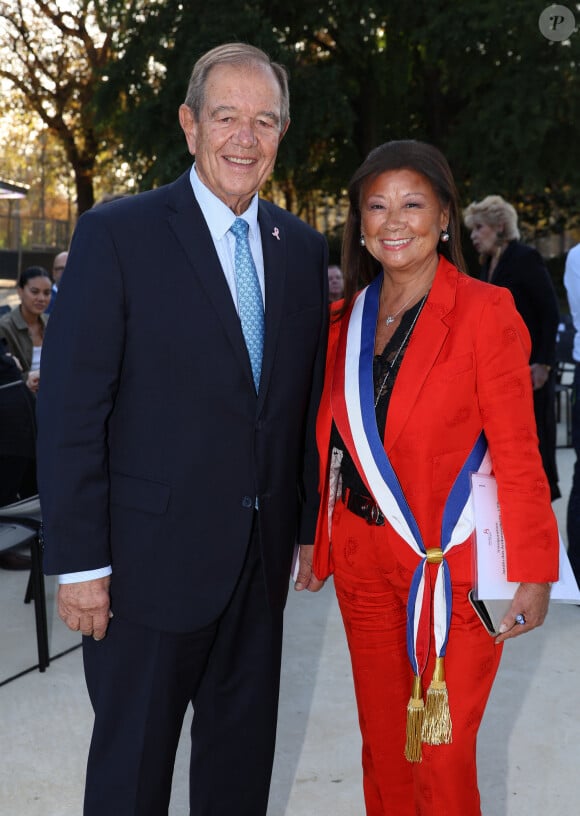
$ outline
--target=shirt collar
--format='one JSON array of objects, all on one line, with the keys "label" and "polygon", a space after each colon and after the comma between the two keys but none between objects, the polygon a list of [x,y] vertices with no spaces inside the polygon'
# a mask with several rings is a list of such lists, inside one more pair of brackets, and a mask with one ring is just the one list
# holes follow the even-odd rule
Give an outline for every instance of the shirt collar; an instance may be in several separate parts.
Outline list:
[{"label": "shirt collar", "polygon": [[[200,179],[194,163],[190,172],[190,179],[194,194],[199,204],[211,234],[214,241],[221,240],[228,232],[235,220],[236,216]],[[256,193],[253,197],[248,208],[240,217],[247,221],[249,225],[250,234],[253,239],[259,239],[258,214],[258,194]]]},{"label": "shirt collar", "polygon": [[[19,306],[14,307],[11,313],[11,318],[13,322],[17,329],[22,330],[28,330],[28,325],[22,314],[20,304]],[[41,322],[46,324],[48,317],[45,313],[41,313],[39,316]]]}]

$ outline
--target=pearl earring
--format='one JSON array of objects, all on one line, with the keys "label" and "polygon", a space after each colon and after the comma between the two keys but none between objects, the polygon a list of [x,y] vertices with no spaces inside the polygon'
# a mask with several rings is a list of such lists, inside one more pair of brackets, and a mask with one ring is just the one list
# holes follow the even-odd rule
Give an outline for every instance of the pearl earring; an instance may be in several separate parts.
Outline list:
[{"label": "pearl earring", "polygon": [[366,246],[365,242],[365,238],[363,234],[361,234],[360,239],[360,244],[362,247]]},{"label": "pearl earring", "polygon": [[450,237],[449,233],[446,228],[444,231],[443,229],[440,236],[440,240],[445,243],[449,241]]}]

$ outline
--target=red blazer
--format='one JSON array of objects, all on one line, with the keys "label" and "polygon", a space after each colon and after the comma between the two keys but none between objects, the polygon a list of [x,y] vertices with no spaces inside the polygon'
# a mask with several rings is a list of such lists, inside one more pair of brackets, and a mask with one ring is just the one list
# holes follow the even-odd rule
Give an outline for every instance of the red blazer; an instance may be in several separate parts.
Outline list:
[{"label": "red blazer", "polygon": [[[443,508],[454,481],[482,428],[485,432],[497,480],[508,558],[508,578],[515,581],[541,582],[558,580],[558,531],[550,500],[550,493],[538,449],[529,364],[530,337],[508,290],[467,277],[442,258],[427,300],[410,339],[391,397],[384,439],[385,448],[420,529],[426,548],[439,547]],[[330,394],[339,335],[344,321],[340,320],[331,323],[324,389],[317,422],[317,440],[320,456],[320,488],[322,496],[314,558],[314,571],[320,579],[332,573],[332,557],[328,531],[328,489],[329,445],[332,417]],[[450,550],[449,563],[454,580],[471,582],[472,565],[471,540]],[[384,535],[398,539],[401,560],[414,567],[417,557],[387,523]],[[333,313],[341,306],[333,303]]]}]

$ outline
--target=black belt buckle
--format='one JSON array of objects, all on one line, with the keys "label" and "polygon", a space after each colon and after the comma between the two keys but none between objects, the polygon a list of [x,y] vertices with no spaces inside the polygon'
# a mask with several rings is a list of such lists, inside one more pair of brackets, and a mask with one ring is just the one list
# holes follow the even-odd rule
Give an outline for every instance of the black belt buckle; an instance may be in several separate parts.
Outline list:
[{"label": "black belt buckle", "polygon": [[369,524],[373,524],[377,526],[381,526],[384,525],[385,521],[384,515],[376,503],[372,503],[370,507],[370,518],[366,520]]},{"label": "black belt buckle", "polygon": [[352,512],[365,520],[369,525],[382,526],[385,524],[385,518],[378,505],[374,502],[372,498],[358,494],[349,491],[346,497],[346,505]]}]

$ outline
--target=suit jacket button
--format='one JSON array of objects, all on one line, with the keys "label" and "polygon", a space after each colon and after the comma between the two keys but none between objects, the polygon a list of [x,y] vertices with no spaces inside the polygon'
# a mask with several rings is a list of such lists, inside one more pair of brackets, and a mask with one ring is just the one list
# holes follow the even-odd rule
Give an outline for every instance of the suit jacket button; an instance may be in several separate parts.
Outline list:
[{"label": "suit jacket button", "polygon": [[242,499],[242,506],[245,508],[252,508],[254,505],[254,500],[249,496],[244,496]]}]

